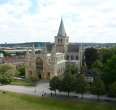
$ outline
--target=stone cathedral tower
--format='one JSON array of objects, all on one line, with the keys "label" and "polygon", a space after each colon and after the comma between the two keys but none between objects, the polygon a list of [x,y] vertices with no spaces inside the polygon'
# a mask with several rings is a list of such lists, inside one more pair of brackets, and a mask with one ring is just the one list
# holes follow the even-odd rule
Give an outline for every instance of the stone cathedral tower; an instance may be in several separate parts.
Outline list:
[{"label": "stone cathedral tower", "polygon": [[66,33],[65,30],[62,18],[61,21],[59,29],[57,36],[55,36],[55,40],[56,50],[57,52],[66,53],[67,51],[69,40],[69,38]]},{"label": "stone cathedral tower", "polygon": [[26,72],[25,76],[27,79],[38,80],[38,76],[36,70],[36,62],[35,64],[36,60],[35,52],[34,49],[35,51],[34,47],[30,49],[32,51],[27,50],[26,54],[25,65],[25,72]]}]

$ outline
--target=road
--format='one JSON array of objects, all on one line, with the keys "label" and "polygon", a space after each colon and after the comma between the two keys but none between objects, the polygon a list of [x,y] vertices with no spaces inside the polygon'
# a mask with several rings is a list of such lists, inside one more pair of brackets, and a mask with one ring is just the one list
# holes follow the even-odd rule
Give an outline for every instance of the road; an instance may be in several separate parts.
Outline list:
[{"label": "road", "polygon": [[49,83],[45,82],[41,82],[43,83],[39,83],[34,87],[28,87],[30,86],[26,87],[28,86],[23,86],[9,85],[4,85],[0,86],[0,90],[6,91],[17,92],[18,93],[22,93],[32,95],[40,96],[44,93],[45,93],[49,94],[50,92],[49,87]]},{"label": "road", "polygon": [[[7,91],[9,91],[19,93],[28,94],[29,95],[42,96],[42,94],[46,94],[44,93],[49,94],[52,92],[49,90],[49,83],[47,82],[40,82],[42,83],[39,82],[35,87],[31,87],[21,86],[10,85],[6,85],[0,86],[0,90]],[[96,99],[98,98],[94,95],[89,94],[85,94],[82,96],[86,99]],[[104,96],[101,96],[100,99],[103,100],[112,101],[116,101],[116,98],[112,98]],[[70,93],[70,96],[76,96],[81,97],[81,95],[80,94]],[[61,92],[63,93],[61,93],[57,91],[57,94],[60,95],[66,95],[66,93]]]}]

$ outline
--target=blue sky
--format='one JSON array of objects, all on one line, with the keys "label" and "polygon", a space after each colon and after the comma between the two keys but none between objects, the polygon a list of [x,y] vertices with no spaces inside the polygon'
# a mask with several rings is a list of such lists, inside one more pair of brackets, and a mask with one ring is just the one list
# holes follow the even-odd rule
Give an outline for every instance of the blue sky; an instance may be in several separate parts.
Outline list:
[{"label": "blue sky", "polygon": [[71,42],[116,42],[116,0],[0,0],[0,43],[22,42],[43,41],[48,41],[53,42],[54,40],[54,36],[56,36],[58,31],[58,29],[60,22],[61,16],[63,19],[64,23],[67,34],[69,37]]}]

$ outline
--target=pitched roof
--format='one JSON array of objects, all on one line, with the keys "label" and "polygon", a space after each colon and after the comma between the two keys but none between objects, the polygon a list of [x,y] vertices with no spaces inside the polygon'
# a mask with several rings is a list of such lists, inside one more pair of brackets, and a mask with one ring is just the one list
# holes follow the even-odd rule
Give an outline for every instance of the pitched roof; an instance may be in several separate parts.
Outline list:
[{"label": "pitched roof", "polygon": [[61,20],[59,30],[57,36],[60,37],[65,37],[66,35],[66,34],[64,26],[62,18]]},{"label": "pitched roof", "polygon": [[70,43],[68,46],[68,50],[69,54],[71,52],[78,52],[79,50],[79,45],[74,43]]}]

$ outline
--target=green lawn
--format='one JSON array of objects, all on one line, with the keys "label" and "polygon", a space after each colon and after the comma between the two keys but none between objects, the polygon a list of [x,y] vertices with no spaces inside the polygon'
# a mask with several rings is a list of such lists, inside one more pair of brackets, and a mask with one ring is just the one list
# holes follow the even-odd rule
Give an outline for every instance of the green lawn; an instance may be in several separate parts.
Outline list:
[{"label": "green lawn", "polygon": [[49,98],[47,98],[41,97],[43,98],[31,96],[19,94],[14,93],[10,93],[8,92],[4,94],[1,91],[0,93],[0,110],[116,110],[116,105],[114,104],[103,102],[97,102],[87,101],[89,102],[85,101],[75,101],[70,99],[66,100],[61,100]]},{"label": "green lawn", "polygon": [[26,86],[34,86],[35,84],[36,83],[28,80],[20,80],[16,79],[12,81],[11,84],[11,85],[15,85]]}]

